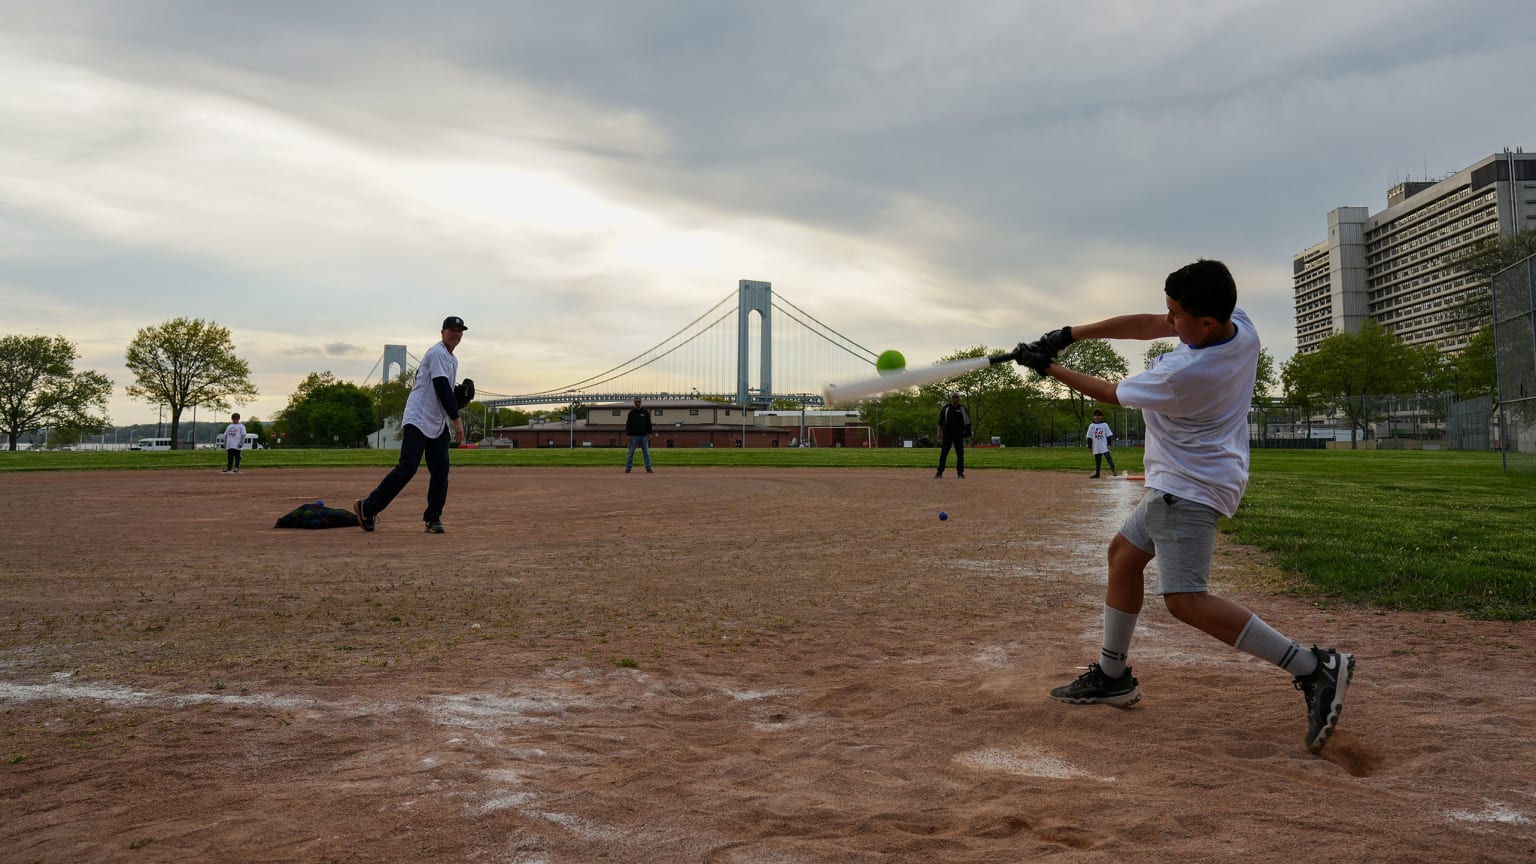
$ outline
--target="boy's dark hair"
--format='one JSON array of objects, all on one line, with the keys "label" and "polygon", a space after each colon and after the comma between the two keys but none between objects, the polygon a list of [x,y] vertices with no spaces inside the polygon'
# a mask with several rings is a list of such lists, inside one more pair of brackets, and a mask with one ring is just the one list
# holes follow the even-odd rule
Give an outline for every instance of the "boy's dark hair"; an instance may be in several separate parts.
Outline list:
[{"label": "boy's dark hair", "polygon": [[1227,267],[1221,261],[1201,259],[1169,274],[1165,281],[1165,294],[1176,302],[1189,314],[1199,317],[1211,317],[1222,323],[1228,322],[1236,303],[1236,288],[1235,281]]}]

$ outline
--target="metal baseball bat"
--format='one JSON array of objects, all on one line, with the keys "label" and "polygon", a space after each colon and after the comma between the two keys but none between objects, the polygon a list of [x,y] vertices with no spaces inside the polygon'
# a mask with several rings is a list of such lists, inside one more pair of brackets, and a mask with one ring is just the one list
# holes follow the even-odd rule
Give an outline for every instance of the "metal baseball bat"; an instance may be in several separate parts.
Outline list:
[{"label": "metal baseball bat", "polygon": [[897,372],[839,384],[830,383],[823,388],[822,395],[826,405],[851,405],[861,400],[891,391],[926,385],[1016,359],[1017,351],[1004,354],[985,357],[959,359],[920,369],[907,369]]}]

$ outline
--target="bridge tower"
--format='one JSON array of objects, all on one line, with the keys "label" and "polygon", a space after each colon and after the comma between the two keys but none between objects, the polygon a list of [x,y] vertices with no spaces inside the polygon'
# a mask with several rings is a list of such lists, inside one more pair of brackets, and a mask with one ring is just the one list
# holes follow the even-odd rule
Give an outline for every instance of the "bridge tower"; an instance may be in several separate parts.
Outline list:
[{"label": "bridge tower", "polygon": [[381,383],[386,383],[394,380],[407,369],[407,350],[405,345],[386,345],[384,347],[382,376]]},{"label": "bridge tower", "polygon": [[760,315],[760,373],[757,393],[765,400],[772,399],[772,358],[771,307],[772,296],[771,283],[751,280],[739,280],[738,332],[738,403],[744,406],[749,404],[750,388],[749,338],[751,313],[755,311]]}]

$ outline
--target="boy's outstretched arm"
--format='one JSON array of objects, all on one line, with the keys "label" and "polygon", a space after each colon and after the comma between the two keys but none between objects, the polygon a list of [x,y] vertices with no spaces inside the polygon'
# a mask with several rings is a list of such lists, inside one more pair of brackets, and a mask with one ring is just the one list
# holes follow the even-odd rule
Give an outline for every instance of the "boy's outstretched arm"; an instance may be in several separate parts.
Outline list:
[{"label": "boy's outstretched arm", "polygon": [[1119,405],[1115,383],[1088,374],[1075,371],[1053,362],[1043,371],[1045,375],[1054,378],[1070,388],[1102,403],[1115,405]]},{"label": "boy's outstretched arm", "polygon": [[1070,329],[1073,341],[1089,339],[1117,339],[1150,340],[1171,337],[1177,335],[1165,314],[1148,313],[1119,316],[1084,325],[1075,325]]},{"label": "boy's outstretched arm", "polygon": [[[1151,340],[1178,335],[1165,315],[1149,313],[1119,316],[1084,325],[1071,326],[1066,342],[1073,342],[1089,339],[1118,339]],[[1073,370],[1051,361],[1048,366],[1040,372],[1059,381],[1070,388],[1105,404],[1119,405],[1116,383]],[[1053,334],[1047,334],[1046,341]]]}]

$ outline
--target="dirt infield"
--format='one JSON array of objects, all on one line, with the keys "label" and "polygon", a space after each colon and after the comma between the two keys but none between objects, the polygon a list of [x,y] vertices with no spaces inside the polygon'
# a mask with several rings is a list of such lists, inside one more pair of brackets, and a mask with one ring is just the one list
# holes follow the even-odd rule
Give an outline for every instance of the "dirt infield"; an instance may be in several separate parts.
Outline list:
[{"label": "dirt infield", "polygon": [[1284,581],[1249,550],[1223,545],[1216,585],[1298,640],[1340,645],[1360,659],[1339,732],[1319,758],[1302,747],[1303,701],[1284,674],[1173,621],[1159,602],[1148,602],[1131,656],[1145,699],[1132,710],[1057,705],[1044,694],[1097,655],[1104,544],[1138,496],[1135,484],[1066,474],[974,471],[963,481],[893,470],[571,469],[456,468],[442,536],[422,533],[424,472],[381,518],[379,530],[274,530],[275,518],[308,499],[349,507],[383,472],[251,469],[237,476],[208,471],[0,475],[4,538],[0,604],[0,860],[20,862],[720,862],[762,864],[829,862],[1528,862],[1536,859],[1536,625],[1320,607],[1257,587]]}]

